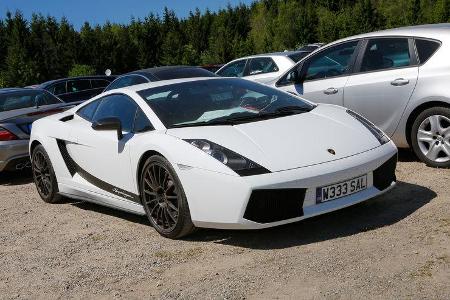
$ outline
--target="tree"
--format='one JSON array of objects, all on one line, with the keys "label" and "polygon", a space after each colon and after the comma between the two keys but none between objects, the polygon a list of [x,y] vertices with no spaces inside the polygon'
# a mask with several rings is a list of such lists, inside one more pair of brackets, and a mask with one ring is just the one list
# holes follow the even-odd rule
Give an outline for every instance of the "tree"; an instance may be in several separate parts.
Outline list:
[{"label": "tree", "polygon": [[84,76],[95,75],[96,73],[96,72],[93,66],[85,65],[75,64],[70,70],[68,73],[68,76],[71,77]]}]

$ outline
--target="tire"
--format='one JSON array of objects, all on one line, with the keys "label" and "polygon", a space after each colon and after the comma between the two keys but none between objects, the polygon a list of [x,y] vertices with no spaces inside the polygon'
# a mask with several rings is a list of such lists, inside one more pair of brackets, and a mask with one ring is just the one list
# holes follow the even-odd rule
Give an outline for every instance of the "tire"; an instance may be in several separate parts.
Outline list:
[{"label": "tire", "polygon": [[60,202],[62,197],[59,193],[57,181],[50,159],[47,153],[42,145],[38,145],[33,151],[32,156],[32,170],[34,182],[41,198],[44,202],[51,203],[55,203]]},{"label": "tire", "polygon": [[188,203],[181,183],[174,169],[168,161],[163,157],[158,155],[154,155],[147,159],[141,171],[140,189],[141,199],[144,209],[149,220],[152,225],[159,234],[167,238],[176,239],[183,237],[193,232],[195,228],[191,219]]},{"label": "tire", "polygon": [[434,107],[425,110],[418,115],[412,126],[411,134],[412,148],[419,159],[431,167],[444,168],[450,168],[450,108],[444,107]]}]

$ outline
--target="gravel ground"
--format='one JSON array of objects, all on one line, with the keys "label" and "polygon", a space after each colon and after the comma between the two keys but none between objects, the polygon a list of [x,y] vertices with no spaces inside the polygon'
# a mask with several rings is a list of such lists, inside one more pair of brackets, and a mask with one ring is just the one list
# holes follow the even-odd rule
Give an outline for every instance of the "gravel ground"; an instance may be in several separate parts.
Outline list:
[{"label": "gravel ground", "polygon": [[336,212],[294,224],[261,231],[238,231],[200,230],[186,240],[175,241],[162,238],[149,226],[146,219],[88,203],[68,201],[62,204],[50,205],[40,200],[28,173],[0,174],[0,298],[10,299],[23,298],[104,298],[221,299],[283,298],[372,299],[450,299],[450,170],[432,169],[416,161],[409,152],[402,152],[397,172],[399,183],[393,191],[377,199]]}]

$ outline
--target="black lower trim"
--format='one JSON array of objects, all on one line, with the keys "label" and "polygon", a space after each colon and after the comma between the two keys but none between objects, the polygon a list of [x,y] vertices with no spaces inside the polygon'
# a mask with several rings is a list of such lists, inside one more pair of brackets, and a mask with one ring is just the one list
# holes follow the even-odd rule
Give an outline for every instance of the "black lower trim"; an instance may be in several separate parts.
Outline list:
[{"label": "black lower trim", "polygon": [[397,162],[397,154],[393,156],[387,161],[373,172],[373,185],[378,189],[381,191],[391,186],[392,182],[396,182],[396,177],[395,173]]},{"label": "black lower trim", "polygon": [[251,195],[244,215],[245,219],[259,223],[267,223],[290,219],[303,216],[303,206],[306,190],[307,189],[266,189],[262,190],[254,190]]},{"label": "black lower trim", "polygon": [[139,195],[126,191],[110,184],[96,177],[85,170],[76,163],[69,154],[66,146],[66,142],[62,140],[57,140],[58,146],[64,161],[72,177],[77,173],[83,178],[90,183],[101,189],[125,199],[130,200],[134,202],[141,203]]}]

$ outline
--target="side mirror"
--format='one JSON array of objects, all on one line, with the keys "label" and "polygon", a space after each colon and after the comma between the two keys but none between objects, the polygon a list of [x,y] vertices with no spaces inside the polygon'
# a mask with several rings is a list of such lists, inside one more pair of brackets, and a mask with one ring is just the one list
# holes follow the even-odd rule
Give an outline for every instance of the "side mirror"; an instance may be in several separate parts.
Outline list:
[{"label": "side mirror", "polygon": [[117,118],[111,117],[107,117],[109,118],[104,118],[94,122],[92,125],[92,129],[99,131],[110,131],[112,130],[117,131],[117,136],[120,141],[123,138],[121,121]]}]

